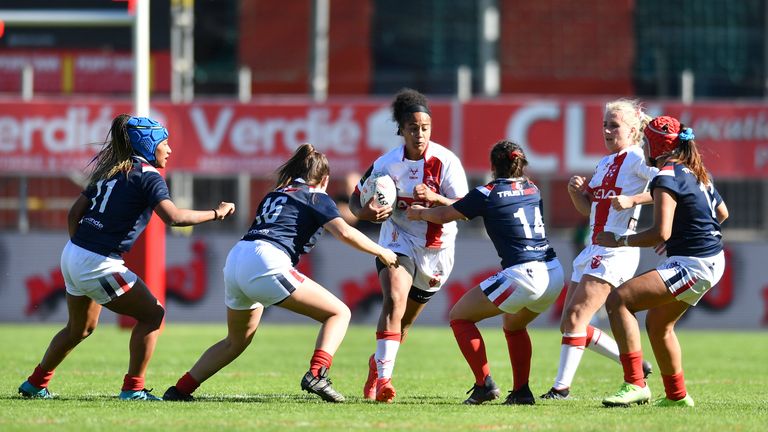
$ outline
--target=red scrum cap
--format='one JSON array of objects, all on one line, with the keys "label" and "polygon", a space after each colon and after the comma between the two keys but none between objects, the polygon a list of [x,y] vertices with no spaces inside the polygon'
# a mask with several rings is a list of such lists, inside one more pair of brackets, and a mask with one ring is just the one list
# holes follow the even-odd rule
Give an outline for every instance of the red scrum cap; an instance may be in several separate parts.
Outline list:
[{"label": "red scrum cap", "polygon": [[680,124],[678,120],[669,116],[661,116],[653,119],[644,130],[644,134],[649,143],[650,157],[655,159],[661,155],[676,149],[679,143],[678,136],[680,132]]}]

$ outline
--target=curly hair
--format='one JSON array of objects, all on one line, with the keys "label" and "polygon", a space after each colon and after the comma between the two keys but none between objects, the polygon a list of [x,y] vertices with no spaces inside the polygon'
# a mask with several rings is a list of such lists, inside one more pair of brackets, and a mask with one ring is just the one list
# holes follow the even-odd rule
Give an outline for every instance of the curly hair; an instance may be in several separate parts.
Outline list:
[{"label": "curly hair", "polygon": [[401,134],[401,130],[407,121],[411,119],[412,114],[416,112],[425,112],[431,116],[431,111],[426,97],[416,90],[408,88],[402,88],[396,95],[392,105],[393,120],[398,124],[398,134]]}]

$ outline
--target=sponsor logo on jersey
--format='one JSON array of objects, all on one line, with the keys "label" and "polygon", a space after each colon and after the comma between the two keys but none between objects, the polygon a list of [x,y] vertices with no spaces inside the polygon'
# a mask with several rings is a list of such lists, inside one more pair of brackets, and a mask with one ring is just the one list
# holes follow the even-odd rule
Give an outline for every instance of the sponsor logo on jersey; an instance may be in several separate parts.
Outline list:
[{"label": "sponsor logo on jersey", "polygon": [[610,199],[617,196],[621,192],[621,188],[604,188],[600,187],[592,190],[592,194],[595,200],[601,200]]},{"label": "sponsor logo on jersey", "polygon": [[103,224],[99,221],[91,217],[87,217],[82,220],[83,223],[86,223],[94,227],[99,230],[103,229]]}]

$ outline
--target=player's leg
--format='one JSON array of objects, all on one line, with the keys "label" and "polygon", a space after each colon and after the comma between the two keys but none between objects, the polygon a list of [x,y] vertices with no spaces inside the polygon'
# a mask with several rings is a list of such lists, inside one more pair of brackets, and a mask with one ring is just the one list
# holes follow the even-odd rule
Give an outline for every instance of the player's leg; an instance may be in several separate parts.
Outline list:
[{"label": "player's leg", "polygon": [[649,310],[646,316],[646,327],[653,351],[660,370],[665,389],[666,399],[671,402],[681,401],[685,399],[693,403],[686,390],[682,365],[682,351],[677,337],[674,330],[675,325],[689,307],[687,303],[680,301],[675,301]]},{"label": "player's leg", "polygon": [[620,358],[624,374],[624,382],[619,390],[614,394],[605,398],[602,403],[607,406],[625,406],[646,403],[650,400],[651,393],[645,381],[642,365],[643,358],[641,346],[640,329],[634,313],[675,301],[674,297],[668,292],[658,272],[652,270],[630,280],[623,284],[609,295],[606,304],[613,333],[621,353]]},{"label": "player's leg", "polygon": [[563,399],[568,397],[570,387],[572,383],[587,344],[587,328],[594,313],[602,306],[612,287],[609,283],[592,275],[584,274],[578,284],[571,282],[568,295],[569,299],[564,308],[561,323],[563,332],[558,373],[551,390],[541,397],[548,399]]},{"label": "player's leg", "polygon": [[109,302],[105,303],[104,306],[116,313],[134,318],[137,322],[132,330],[129,346],[129,364],[127,373],[124,378],[121,394],[121,398],[126,399],[157,400],[161,399],[144,390],[144,382],[147,368],[155,348],[164,316],[165,310],[141,279],[137,278],[132,287],[123,294]]},{"label": "player's leg", "polygon": [[475,382],[471,390],[471,394],[463,403],[468,404],[478,404],[499,398],[500,390],[491,377],[484,341],[480,332],[475,323],[484,319],[498,315],[503,312],[483,293],[481,286],[475,286],[463,295],[453,307],[449,313],[450,326],[459,347],[475,378]]},{"label": "player's leg", "polygon": [[30,376],[19,388],[19,392],[23,397],[38,398],[49,398],[53,395],[47,389],[49,381],[52,379],[55,369],[77,345],[91,334],[96,328],[101,310],[101,306],[92,299],[86,296],[75,296],[67,293],[66,297],[68,312],[68,321],[65,327],[58,332],[52,339],[41,361]]},{"label": "player's leg", "polygon": [[[391,402],[395,396],[395,390],[391,383],[395,362],[403,334],[403,327],[402,322],[409,304],[409,293],[414,280],[415,264],[411,257],[399,255],[399,268],[380,268],[379,277],[382,288],[383,300],[382,309],[377,327],[376,338],[377,343],[374,357],[377,369],[376,380],[376,400],[382,402]],[[414,318],[424,306],[423,305],[412,308]],[[364,389],[365,397],[369,395],[369,385],[367,381]]]},{"label": "player's leg", "polygon": [[163,400],[189,401],[193,400],[192,393],[204,382],[239,356],[250,344],[258,327],[265,307],[260,306],[253,309],[246,309],[242,310],[227,308],[227,325],[228,331],[227,336],[207,349],[196,362],[191,369],[178,380],[175,386],[170,387],[163,396]]},{"label": "player's leg", "polygon": [[345,335],[351,318],[351,313],[348,307],[340,300],[324,288],[309,278],[304,278],[303,282],[291,295],[281,302],[279,306],[314,319],[322,324],[317,338],[313,355],[310,361],[310,368],[301,381],[301,385],[304,390],[319,395],[323,400],[331,402],[343,402],[345,398],[331,387],[331,381],[327,377],[328,371],[331,367],[333,358]]},{"label": "player's leg", "polygon": [[531,366],[532,348],[530,337],[527,331],[527,325],[539,316],[539,313],[524,308],[513,314],[506,313],[503,317],[503,329],[513,374],[513,387],[504,403],[508,405],[534,405],[535,400],[529,386],[529,379]]}]

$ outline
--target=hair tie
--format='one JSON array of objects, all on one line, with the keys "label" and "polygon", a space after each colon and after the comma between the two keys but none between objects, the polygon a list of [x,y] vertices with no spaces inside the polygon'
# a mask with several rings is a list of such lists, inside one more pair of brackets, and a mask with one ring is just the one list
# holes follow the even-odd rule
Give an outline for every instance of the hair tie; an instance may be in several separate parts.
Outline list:
[{"label": "hair tie", "polygon": [[508,157],[511,161],[515,159],[516,158],[520,158],[522,157],[522,153],[518,150],[514,150],[514,151],[509,152]]},{"label": "hair tie", "polygon": [[694,132],[692,128],[685,128],[683,131],[679,132],[678,137],[679,138],[681,142],[694,140],[695,136]]}]

